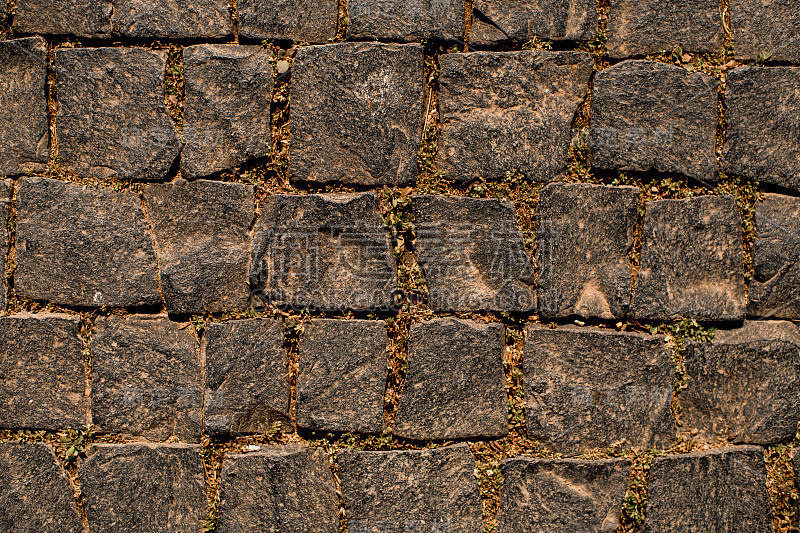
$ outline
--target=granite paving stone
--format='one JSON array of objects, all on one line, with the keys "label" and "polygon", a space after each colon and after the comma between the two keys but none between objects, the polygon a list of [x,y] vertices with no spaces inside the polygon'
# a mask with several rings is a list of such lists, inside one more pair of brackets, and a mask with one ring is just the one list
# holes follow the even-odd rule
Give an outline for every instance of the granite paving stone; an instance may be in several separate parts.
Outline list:
[{"label": "granite paving stone", "polygon": [[355,40],[368,39],[388,39],[404,41],[413,41],[435,39],[449,41],[460,41],[464,38],[465,28],[465,3],[457,0],[351,0],[348,3],[347,38]]},{"label": "granite paving stone", "polygon": [[541,39],[587,41],[596,40],[598,32],[596,3],[590,0],[538,0],[534,2],[528,2],[521,0],[478,0],[474,1],[472,28],[469,39],[471,45],[496,45],[508,42],[522,42],[537,38]]},{"label": "granite paving stone", "polygon": [[239,38],[258,40],[292,40],[310,43],[322,43],[330,41],[336,36],[338,16],[338,0],[237,0],[237,6]]}]

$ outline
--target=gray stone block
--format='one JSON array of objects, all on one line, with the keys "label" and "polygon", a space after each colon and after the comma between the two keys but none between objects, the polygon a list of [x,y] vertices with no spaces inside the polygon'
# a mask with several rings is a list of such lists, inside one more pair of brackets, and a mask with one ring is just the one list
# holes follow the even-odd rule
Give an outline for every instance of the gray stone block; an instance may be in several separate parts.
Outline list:
[{"label": "gray stone block", "polygon": [[6,533],[81,533],[83,528],[78,510],[69,481],[52,450],[42,443],[5,442],[0,444],[0,528]]},{"label": "gray stone block", "polygon": [[28,38],[0,41],[0,129],[0,175],[16,175],[37,167],[44,167],[49,157],[50,137],[46,89],[47,71],[47,45],[41,37]]},{"label": "gray stone block", "polygon": [[323,43],[333,39],[337,33],[338,11],[338,0],[237,0],[237,10],[239,21],[239,34],[240,38],[262,40],[267,39],[290,40],[312,43]]},{"label": "gray stone block", "polygon": [[408,342],[409,358],[404,388],[400,401],[393,430],[395,435],[416,440],[434,440],[473,437],[502,437],[508,433],[508,400],[505,388],[505,377],[503,369],[504,327],[500,324],[482,324],[469,320],[443,318],[412,325]]},{"label": "gray stone block", "polygon": [[755,444],[768,445],[791,441],[796,432],[800,410],[800,333],[794,323],[779,321],[745,322],[743,328],[732,330],[717,330],[712,344],[688,341],[684,359],[687,372],[690,379],[687,388],[678,395],[684,426],[698,429],[702,437],[712,442],[720,437],[736,444]]},{"label": "gray stone block", "polygon": [[243,531],[325,533],[335,533],[339,530],[338,502],[335,483],[327,456],[322,448],[306,448],[298,446],[272,446],[262,448],[262,452],[245,454],[227,454],[224,460],[221,479],[219,515],[216,532],[221,533],[239,533]]},{"label": "gray stone block", "polygon": [[588,54],[567,52],[519,51],[515,52],[482,52],[463,54],[444,54],[438,59],[441,65],[439,107],[442,128],[438,156],[438,165],[445,175],[458,181],[469,181],[480,178],[499,179],[516,170],[532,181],[547,182],[562,179],[567,169],[568,150],[571,138],[571,125],[577,110],[588,93],[593,62]]},{"label": "gray stone block", "polygon": [[161,286],[168,312],[172,314],[199,314],[238,310],[246,307],[249,295],[248,278],[250,243],[250,230],[255,219],[254,207],[255,201],[253,187],[245,184],[204,181],[188,182],[180,180],[172,183],[146,185],[143,190],[148,219],[152,226],[158,251]]},{"label": "gray stone block", "polygon": [[703,196],[679,200],[663,200],[646,203],[641,262],[631,306],[631,315],[637,319],[670,320],[684,318],[706,321],[742,321],[745,315],[746,297],[744,291],[742,229],[738,210],[733,196]]},{"label": "gray stone block", "polygon": [[161,38],[178,39],[201,38],[223,38],[232,35],[233,31],[228,0],[161,0],[157,2],[150,0],[114,0],[114,9],[112,19],[114,33],[125,37],[140,38]]},{"label": "gray stone block", "polygon": [[623,500],[628,484],[632,463],[627,459],[607,459],[591,461],[573,459],[553,460],[518,457],[504,461],[502,468],[504,481],[501,505],[498,517],[498,533],[570,533],[581,532],[614,533],[619,526]]},{"label": "gray stone block", "polygon": [[795,191],[800,191],[800,101],[800,94],[787,88],[800,86],[800,67],[742,67],[730,71],[727,76],[726,105],[727,134],[723,155],[723,168],[727,174],[749,178]]},{"label": "gray stone block", "polygon": [[113,8],[113,0],[16,0],[16,10],[14,16],[14,26],[19,32],[27,34],[71,35],[89,38],[102,38],[110,36],[112,30],[111,19]]},{"label": "gray stone block", "polygon": [[389,341],[386,323],[382,321],[354,320],[315,319],[305,326],[303,335],[299,343],[299,369],[296,410],[298,426],[309,430],[372,433],[380,433],[383,427],[383,411],[387,374],[387,350]]},{"label": "gray stone block", "polygon": [[465,28],[465,4],[459,0],[349,0],[348,5],[347,38],[356,40],[363,39],[388,39],[406,41],[413,41],[435,39],[450,41],[460,41],[464,38]]},{"label": "gray stone block", "polygon": [[206,326],[204,344],[206,372],[204,422],[206,432],[211,435],[249,433],[267,433],[277,421],[283,426],[291,427],[291,417],[289,411],[290,392],[287,380],[286,355],[283,346],[283,323],[278,320],[263,320],[249,319],[218,323],[210,323]]},{"label": "gray stone block", "polygon": [[206,513],[206,493],[204,479],[204,469],[200,456],[200,446],[140,443],[123,445],[95,444],[89,451],[89,458],[79,467],[78,474],[88,522],[93,533],[143,532],[198,533],[203,530],[202,521]]},{"label": "gray stone block", "polygon": [[690,73],[679,67],[651,61],[625,61],[600,72],[595,76],[589,142],[590,159],[593,167],[602,169],[632,171],[650,171],[681,174],[698,180],[717,181],[718,173],[715,151],[716,135],[717,81],[701,72]]},{"label": "gray stone block", "polygon": [[638,211],[639,189],[635,187],[613,187],[584,184],[550,184],[540,192],[537,216],[539,243],[538,252],[539,276],[538,280],[540,313],[547,317],[565,317],[573,315],[606,319],[623,318],[629,305],[631,289],[631,273],[628,252],[632,246]]},{"label": "gray stone block", "polygon": [[178,158],[181,148],[175,129],[164,104],[165,53],[150,51],[143,48],[72,48],[55,51],[56,83],[59,105],[56,121],[60,164],[82,176],[102,179],[114,176],[122,179],[157,180],[165,179]]},{"label": "gray stone block", "polygon": [[0,412],[0,428],[55,430],[86,426],[89,401],[86,394],[87,383],[84,366],[83,345],[80,336],[80,320],[78,316],[45,313],[36,315],[20,314],[0,318],[0,404],[3,408]]},{"label": "gray stone block", "polygon": [[42,178],[22,178],[16,197],[17,214],[16,237],[16,266],[14,288],[18,296],[66,305],[92,307],[134,307],[160,304],[155,251],[139,198],[133,192],[94,187]]},{"label": "gray stone block", "polygon": [[425,274],[430,293],[430,306],[437,311],[506,311],[527,312],[536,308],[536,295],[534,291],[534,272],[520,231],[517,226],[513,204],[506,200],[421,195],[412,197],[412,206],[415,219],[417,258]]},{"label": "gray stone block", "polygon": [[307,306],[324,309],[341,309],[362,310],[393,307],[396,289],[396,266],[380,213],[378,198],[374,192],[360,194],[272,195],[261,206],[260,217],[255,227],[253,249],[250,271],[250,283],[254,296],[283,305]]},{"label": "gray stone block", "polygon": [[346,450],[339,451],[339,465],[343,499],[351,533],[369,533],[378,530],[394,533],[409,531],[464,533],[479,533],[483,531],[479,488],[474,476],[474,458],[466,443],[442,448],[408,451],[369,452]]},{"label": "gray stone block", "polygon": [[564,454],[576,455],[593,448],[608,448],[615,444],[635,448],[670,448],[675,435],[675,426],[671,413],[674,367],[663,337],[590,328],[564,327],[557,329],[529,326],[526,330],[524,374],[526,397],[525,415],[528,435],[541,441],[546,446]]},{"label": "gray stone block", "polygon": [[596,2],[589,0],[538,0],[534,2],[526,2],[522,0],[476,0],[474,3],[472,28],[469,39],[471,45],[494,45],[506,42],[522,42],[536,37],[541,39],[590,41],[596,39],[598,32]]},{"label": "gray stone block", "polygon": [[304,47],[299,50],[292,65],[292,113],[288,171],[293,180],[327,183],[338,182],[368,186],[408,183],[417,173],[417,154],[422,132],[423,98],[423,48],[420,44],[344,43],[331,45]]},{"label": "gray stone block", "polygon": [[755,206],[756,236],[753,249],[754,277],[749,286],[749,300],[747,310],[748,315],[754,316],[793,319],[800,319],[800,198],[768,193]]},{"label": "gray stone block", "polygon": [[126,318],[111,316],[97,319],[92,340],[93,370],[92,393],[92,418],[99,431],[107,433],[120,433],[163,441],[173,437],[186,441],[195,442],[199,439],[203,405],[202,379],[199,359],[195,347],[195,336],[190,323],[180,324],[168,321],[164,316],[133,316]]},{"label": "gray stone block", "polygon": [[181,169],[184,175],[191,178],[207,176],[239,166],[249,161],[269,156],[271,149],[270,110],[273,87],[273,70],[270,51],[260,46],[216,45],[199,45],[184,48],[184,74],[186,82],[186,100],[184,112],[184,135],[186,142],[181,158]]},{"label": "gray stone block", "polygon": [[743,60],[756,60],[783,61],[793,63],[800,63],[800,3],[796,0],[771,0],[767,1],[751,0],[730,0],[731,29],[733,33],[736,57]]},{"label": "gray stone block", "polygon": [[0,229],[0,265],[2,265],[2,281],[0,281],[0,312],[5,311],[7,305],[8,281],[5,275],[10,244],[9,218],[12,188],[12,179],[0,180],[0,224],[4,223]]},{"label": "gray stone block", "polygon": [[680,45],[684,51],[712,53],[721,50],[724,38],[723,20],[718,2],[714,0],[678,0],[666,3],[655,0],[612,0],[610,4],[607,47],[610,57],[617,58],[646,55],[666,50],[670,51]]},{"label": "gray stone block", "polygon": [[770,506],[766,486],[766,474],[762,448],[751,446],[741,446],[681,455],[654,458],[650,473],[644,533],[660,533],[666,531],[679,531],[689,533],[721,533],[730,532],[767,533],[772,531]]}]

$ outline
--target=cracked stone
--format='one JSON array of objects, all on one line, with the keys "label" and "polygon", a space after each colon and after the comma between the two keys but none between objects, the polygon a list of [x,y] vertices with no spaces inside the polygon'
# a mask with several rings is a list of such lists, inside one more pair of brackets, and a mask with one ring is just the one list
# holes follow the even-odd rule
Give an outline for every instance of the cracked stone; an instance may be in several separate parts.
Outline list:
[{"label": "cracked stone", "polygon": [[100,188],[42,178],[23,178],[17,191],[16,262],[14,289],[17,296],[66,305],[89,307],[136,307],[161,304],[158,286],[156,260],[153,242],[138,196],[130,191],[116,191],[110,188]]},{"label": "cracked stone", "polygon": [[67,35],[73,35],[86,38],[100,38],[109,37],[112,30],[111,19],[113,4],[111,0],[16,0],[16,9],[13,20],[15,29],[24,34]]},{"label": "cracked stone", "polygon": [[527,393],[525,412],[528,436],[561,453],[576,455],[593,448],[609,448],[614,444],[641,449],[671,447],[676,431],[671,412],[674,367],[663,337],[657,336],[569,326],[553,330],[529,325],[526,329],[524,381]]},{"label": "cracked stone", "polygon": [[300,427],[316,431],[329,431],[371,433],[380,433],[383,427],[384,415],[383,411],[387,374],[387,350],[389,342],[386,323],[382,321],[357,320],[315,319],[305,326],[303,335],[299,343],[299,375],[297,385],[297,423]]},{"label": "cracked stone", "polygon": [[38,167],[44,167],[49,157],[49,125],[46,95],[47,65],[47,44],[41,37],[28,38],[0,41],[0,92],[0,175],[16,175]]},{"label": "cracked stone", "polygon": [[166,53],[151,51],[141,48],[75,48],[55,50],[56,83],[59,105],[56,121],[60,162],[66,168],[82,176],[104,179],[114,176],[120,179],[156,180],[165,179],[179,157],[181,145],[164,103],[164,84]]},{"label": "cracked stone", "polygon": [[730,0],[731,26],[737,59],[746,60],[764,60],[800,63],[800,4],[795,0]]},{"label": "cracked stone", "polygon": [[83,528],[78,510],[69,481],[52,450],[44,443],[2,442],[0,446],[0,528],[6,533],[81,533]]},{"label": "cracked stone", "polygon": [[684,426],[698,429],[704,438],[712,442],[721,437],[736,444],[755,444],[768,445],[791,441],[797,429],[797,414],[800,410],[800,334],[794,323],[779,321],[744,322],[744,327],[733,330],[717,330],[712,344],[688,341],[683,360],[690,380],[679,398]]},{"label": "cracked stone", "polygon": [[263,447],[261,452],[244,454],[226,454],[223,464],[220,489],[221,493],[217,531],[221,533],[238,533],[244,531],[275,531],[315,533],[336,533],[339,529],[338,502],[335,483],[326,454],[322,448],[307,448],[296,445]]},{"label": "cracked stone", "polygon": [[281,305],[307,306],[321,309],[364,310],[380,308],[393,309],[396,290],[396,265],[380,213],[378,197],[372,192],[360,194],[273,195],[266,199],[254,230],[254,241],[250,272],[250,283],[254,296]]},{"label": "cracked stone", "polygon": [[254,209],[254,189],[250,185],[199,180],[194,182],[179,181],[171,183],[146,185],[143,190],[148,219],[152,226],[158,251],[161,286],[167,310],[170,314],[200,314],[237,310],[246,308],[249,296],[248,278],[250,243],[250,229],[255,219]]},{"label": "cracked stone", "polygon": [[589,142],[590,159],[594,168],[629,171],[651,171],[680,174],[699,180],[716,181],[718,173],[715,150],[717,115],[717,80],[702,73],[688,73],[684,68],[651,61],[625,61],[601,71],[595,76]]},{"label": "cracked stone", "polygon": [[[12,179],[0,180],[0,223],[5,222],[0,229],[0,258],[2,258],[1,264],[4,273],[9,253],[10,243],[9,216],[12,191]],[[5,311],[7,306],[8,280],[4,274],[0,283],[0,312]]]},{"label": "cracked stone", "polygon": [[731,196],[718,196],[714,195],[677,200],[661,200],[647,203],[645,209],[641,263],[631,306],[631,315],[637,319],[670,320],[684,318],[706,321],[742,321],[745,314],[746,298],[744,290],[743,253],[741,222],[735,199]]},{"label": "cracked stone", "polygon": [[753,249],[754,277],[749,286],[749,298],[747,314],[752,316],[771,317],[794,319],[800,318],[800,199],[788,196],[766,193],[763,199],[755,203],[756,236]]},{"label": "cracked stone", "polygon": [[724,37],[723,21],[720,12],[720,4],[715,0],[678,0],[667,3],[656,0],[612,0],[610,4],[607,48],[609,56],[613,58],[622,58],[632,56],[642,56],[663,51],[670,51],[679,45],[684,51],[714,53],[722,48]]},{"label": "cracked stone", "polygon": [[472,30],[470,34],[470,45],[494,45],[507,42],[524,42],[536,37],[541,39],[560,40],[590,41],[597,39],[597,10],[595,2],[588,0],[570,0],[566,2],[558,0],[539,0],[535,2],[526,2],[522,0],[476,0],[474,4]]},{"label": "cracked stone", "polygon": [[334,182],[371,186],[407,183],[415,177],[417,169],[417,154],[422,132],[423,98],[423,47],[418,44],[345,43],[332,45],[304,47],[299,50],[292,65],[292,113],[288,171],[292,180],[323,183]]},{"label": "cracked stone", "polygon": [[465,6],[461,0],[351,0],[348,4],[347,38],[356,40],[363,39],[388,39],[406,41],[413,41],[435,39],[447,41],[459,41],[463,39],[465,30]]},{"label": "cracked stone", "polygon": [[186,142],[181,158],[181,169],[185,176],[194,178],[212,175],[241,165],[249,161],[269,156],[271,149],[270,114],[273,86],[273,70],[270,51],[260,46],[220,45],[199,45],[184,48],[184,74],[186,82],[186,100],[184,112],[184,135]]},{"label": "cracked stone", "polygon": [[207,324],[205,332],[205,360],[206,368],[205,403],[205,428],[207,433],[214,435],[249,433],[269,433],[277,423],[288,428],[292,427],[289,409],[290,393],[287,381],[286,355],[283,348],[283,323],[279,320],[265,320],[249,319]]},{"label": "cracked stone", "polygon": [[507,412],[507,398],[503,368],[504,328],[501,324],[482,324],[469,320],[445,318],[427,321],[412,326],[408,343],[409,354],[407,375],[393,430],[396,436],[418,440],[434,440],[473,437],[502,437],[508,433]]},{"label": "cracked stone", "polygon": [[565,317],[573,315],[611,319],[624,317],[629,304],[631,287],[631,276],[628,252],[632,246],[638,213],[639,188],[635,187],[613,187],[584,184],[550,184],[540,192],[538,211],[539,240],[538,259],[540,270],[538,282],[540,312],[547,317]]},{"label": "cracked stone", "polygon": [[202,521],[206,516],[206,493],[203,464],[200,455],[200,447],[190,445],[137,443],[133,444],[95,444],[89,450],[88,457],[77,471],[89,526],[93,533],[108,533],[150,531],[160,531],[174,533],[197,533],[203,530]]},{"label": "cracked stone", "polygon": [[766,473],[762,448],[753,446],[742,446],[655,458],[650,471],[644,533],[658,533],[666,531],[679,531],[689,533],[721,533],[735,531],[758,533],[768,533],[772,531],[771,514],[766,484]]},{"label": "cracked stone", "polygon": [[338,12],[338,0],[269,0],[238,0],[237,11],[239,22],[239,38],[262,40],[291,40],[310,43],[323,43],[335,38],[337,32]]},{"label": "cracked stone", "polygon": [[199,439],[203,404],[202,378],[199,359],[195,350],[195,335],[190,323],[180,324],[169,321],[163,316],[133,316],[126,318],[112,316],[98,318],[92,342],[93,366],[92,399],[92,420],[101,432],[131,435],[162,441],[174,436],[183,441],[195,442]]},{"label": "cracked stone", "polygon": [[482,516],[479,488],[474,476],[475,462],[468,445],[463,443],[436,449],[370,452],[342,449],[338,455],[343,500],[351,533],[367,533],[379,530],[394,533],[410,531],[462,533],[478,533],[483,531]]},{"label": "cracked stone", "polygon": [[800,91],[791,89],[800,86],[800,68],[784,67],[765,68],[761,67],[742,67],[730,71],[727,76],[726,105],[727,134],[723,155],[723,167],[726,174],[749,178],[795,191],[800,191],[800,99]]},{"label": "cracked stone", "polygon": [[507,533],[539,532],[560,533],[588,532],[605,533],[615,533],[619,526],[623,500],[628,484],[631,471],[631,462],[627,459],[607,459],[592,461],[572,459],[555,460],[519,457],[503,461],[502,468],[504,480],[502,498],[498,519],[498,530]]},{"label": "cracked stone", "polygon": [[527,312],[536,308],[536,297],[533,287],[535,279],[529,256],[524,244],[523,236],[517,226],[513,204],[507,200],[419,195],[412,198],[412,206],[415,219],[417,257],[424,272],[430,290],[430,307],[436,311],[508,311]]},{"label": "cracked stone", "polygon": [[200,38],[223,38],[232,35],[233,31],[228,0],[161,0],[157,2],[150,0],[114,0],[115,4],[112,19],[114,33],[127,37],[138,38],[164,38],[177,39]]},{"label": "cracked stone", "polygon": [[568,52],[519,51],[515,52],[483,52],[442,55],[439,60],[441,66],[439,106],[441,117],[441,132],[438,165],[445,175],[458,181],[469,181],[480,178],[501,179],[510,171],[518,171],[532,181],[547,182],[562,179],[566,172],[572,122],[576,112],[588,93],[593,62],[588,54]]},{"label": "cracked stone", "polygon": [[85,426],[88,412],[88,403],[82,341],[80,335],[80,320],[78,316],[45,313],[36,315],[18,314],[0,318],[0,414],[0,428],[22,428],[53,431]]}]

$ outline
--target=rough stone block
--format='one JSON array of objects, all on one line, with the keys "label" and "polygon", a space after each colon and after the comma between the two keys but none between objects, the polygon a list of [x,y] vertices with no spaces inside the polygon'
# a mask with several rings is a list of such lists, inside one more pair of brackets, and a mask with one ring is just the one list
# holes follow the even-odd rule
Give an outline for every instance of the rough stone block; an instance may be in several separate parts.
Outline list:
[{"label": "rough stone block", "polygon": [[757,0],[730,0],[731,26],[737,58],[744,60],[758,60],[783,61],[793,63],[800,63],[800,3],[796,0],[761,1]]},{"label": "rough stone block", "polygon": [[503,178],[509,171],[517,171],[536,182],[549,182],[562,178],[566,172],[572,122],[578,107],[587,95],[589,79],[593,69],[593,62],[588,54],[569,52],[520,51],[516,52],[485,52],[441,55],[439,61],[441,66],[439,107],[442,128],[437,162],[445,175],[458,181],[470,181],[478,178],[495,179]]},{"label": "rough stone block", "polygon": [[437,311],[530,311],[536,308],[533,268],[520,231],[517,226],[513,204],[506,200],[435,196],[413,196],[412,205],[415,220],[417,257],[424,271],[430,293],[430,306]]},{"label": "rough stone block", "polygon": [[800,85],[800,67],[742,67],[730,71],[727,76],[726,103],[727,134],[723,155],[723,167],[726,173],[735,176],[741,176],[800,192],[800,91],[792,90]]},{"label": "rough stone block", "polygon": [[207,433],[214,435],[230,433],[264,433],[270,431],[274,424],[280,422],[282,426],[291,427],[289,408],[290,394],[287,378],[286,355],[283,348],[283,325],[281,321],[248,319],[219,323],[209,323],[206,327],[204,341],[206,372],[205,407],[205,428]]},{"label": "rough stone block", "polygon": [[200,362],[195,349],[195,337],[190,323],[180,325],[160,316],[119,318],[111,316],[98,319],[92,341],[93,362],[92,407],[93,421],[100,431],[122,433],[163,441],[173,436],[185,441],[197,441],[199,437],[203,403]]},{"label": "rough stone block", "polygon": [[526,420],[528,435],[541,441],[547,446],[562,453],[575,455],[592,448],[608,448],[615,443],[634,448],[670,448],[676,431],[671,411],[674,368],[663,337],[598,329],[566,327],[555,330],[528,325],[526,329],[524,375],[526,394]]},{"label": "rough stone block", "polygon": [[800,198],[768,193],[755,206],[756,236],[753,249],[754,277],[749,286],[749,299],[747,313],[753,316],[800,319]]},{"label": "rough stone block", "polygon": [[779,321],[745,322],[743,328],[732,330],[718,330],[712,344],[688,341],[684,361],[690,381],[679,397],[684,426],[698,429],[702,437],[711,442],[720,437],[737,444],[756,444],[769,445],[792,440],[797,429],[797,416],[800,411],[800,333],[793,323]]},{"label": "rough stone block", "polygon": [[14,288],[18,296],[67,305],[93,307],[134,307],[160,304],[155,251],[139,198],[134,192],[91,187],[43,178],[23,178],[17,192],[16,261]]},{"label": "rough stone block", "polygon": [[619,58],[646,55],[666,50],[670,51],[679,45],[684,51],[712,53],[721,50],[724,37],[723,21],[717,0],[678,0],[666,3],[658,0],[611,0],[609,13],[607,51],[611,58]]},{"label": "rough stone block", "polygon": [[165,53],[149,51],[143,48],[74,48],[55,51],[56,83],[59,105],[56,121],[60,161],[63,166],[82,176],[102,179],[115,176],[121,179],[158,180],[166,178],[179,156],[181,145],[164,103]]},{"label": "rough stone block", "polygon": [[288,169],[291,179],[312,182],[340,182],[368,186],[407,183],[416,175],[418,148],[421,140],[423,107],[423,47],[418,44],[345,43],[331,45],[304,47],[299,50],[292,65],[292,114]]},{"label": "rough stone block", "polygon": [[88,522],[93,533],[111,533],[153,531],[176,533],[197,533],[203,530],[201,521],[206,516],[206,492],[199,446],[167,444],[141,444],[124,445],[96,444],[89,451],[89,457],[79,469],[78,474]]},{"label": "rough stone block", "polygon": [[0,412],[0,427],[51,430],[82,427],[87,423],[88,403],[79,317],[56,314],[19,314],[0,318]]},{"label": "rough stone block", "polygon": [[426,450],[371,452],[344,450],[339,452],[339,465],[344,503],[351,533],[369,533],[378,530],[396,533],[407,531],[463,533],[478,533],[483,531],[479,490],[474,474],[474,458],[466,444]]},{"label": "rough stone block", "polygon": [[570,0],[566,2],[558,0],[539,0],[535,2],[528,2],[521,0],[476,0],[474,3],[472,28],[469,39],[471,45],[494,45],[506,42],[522,42],[537,37],[542,39],[591,41],[597,38],[597,13],[596,2],[589,0]]},{"label": "rough stone block", "polygon": [[306,326],[299,344],[299,370],[296,412],[298,426],[311,430],[371,433],[380,433],[383,426],[383,406],[387,375],[387,349],[389,340],[386,323],[382,321],[355,320],[316,319]]},{"label": "rough stone block", "polygon": [[14,175],[23,173],[27,169],[42,166],[49,160],[49,124],[46,94],[47,66],[47,50],[45,41],[39,37],[0,41],[0,133],[0,175]]},{"label": "rough stone block", "polygon": [[388,39],[406,41],[417,41],[421,39],[436,39],[450,41],[460,41],[464,38],[465,28],[465,4],[459,0],[351,0],[348,4],[347,38],[356,40],[363,39]]},{"label": "rough stone block", "polygon": [[16,10],[14,16],[14,26],[19,32],[27,34],[72,35],[88,38],[99,38],[108,37],[112,32],[111,18],[113,7],[113,0],[16,0]]},{"label": "rough stone block", "polygon": [[239,37],[247,39],[262,40],[266,39],[291,40],[313,43],[323,43],[333,39],[337,33],[338,11],[338,0],[238,0],[237,9],[239,20]]},{"label": "rough stone block", "polygon": [[715,153],[716,133],[717,81],[702,73],[690,73],[679,67],[651,61],[625,61],[600,72],[595,76],[589,142],[590,157],[593,166],[602,169],[633,171],[652,171],[681,174],[699,180],[716,181],[718,172]]},{"label": "rough stone block", "polygon": [[227,454],[224,460],[221,480],[219,517],[216,532],[221,533],[237,533],[245,531],[276,531],[315,533],[336,533],[339,527],[338,506],[335,483],[326,454],[321,448],[312,449],[295,446],[264,447],[262,452],[245,454]]},{"label": "rough stone block", "polygon": [[766,486],[766,474],[762,448],[751,446],[741,446],[674,456],[656,457],[650,471],[644,533],[660,533],[666,531],[679,531],[689,533],[721,533],[730,532],[767,533],[772,531],[770,506]]},{"label": "rough stone block", "polygon": [[706,321],[741,321],[745,316],[746,297],[744,292],[742,231],[740,217],[734,198],[730,196],[704,196],[679,200],[665,200],[649,202],[645,208],[641,262],[631,306],[631,314],[638,319],[672,320],[678,318],[689,318]]},{"label": "rough stone block", "polygon": [[256,298],[266,299],[281,305],[294,305],[328,309],[342,309],[361,310],[393,307],[396,289],[396,266],[380,213],[378,197],[373,193],[358,194],[272,195],[262,206],[259,220],[254,230],[254,241],[250,272],[250,284]]},{"label": "rough stone block", "polygon": [[148,185],[144,187],[145,204],[157,245],[161,284],[167,310],[170,314],[199,314],[237,310],[246,307],[249,295],[248,278],[250,243],[250,230],[255,219],[254,208],[255,201],[253,187],[245,184],[204,181],[188,182],[181,180],[172,183]]},{"label": "rough stone block", "polygon": [[181,170],[187,176],[193,178],[207,176],[242,165],[250,160],[267,157],[271,150],[270,111],[273,87],[273,68],[270,62],[271,52],[260,46],[220,45],[198,45],[184,48],[184,74],[186,82],[186,100],[184,112],[184,135],[186,142],[181,158]]},{"label": "rough stone block", "polygon": [[623,498],[627,488],[631,470],[631,462],[626,459],[607,459],[592,461],[571,459],[553,460],[518,457],[505,461],[502,466],[504,480],[502,500],[498,518],[498,531],[505,533],[568,533],[582,532],[613,533],[619,528]]},{"label": "rough stone block", "polygon": [[565,317],[573,315],[606,319],[623,318],[630,302],[631,274],[628,253],[633,244],[634,231],[637,221],[639,189],[635,187],[613,187],[584,184],[550,184],[540,192],[538,211],[538,260],[540,271],[538,282],[540,312],[547,317]]},{"label": "rough stone block", "polygon": [[127,37],[138,38],[164,38],[177,39],[200,38],[222,38],[232,35],[233,31],[228,0],[161,0],[157,2],[150,0],[114,0],[115,6],[112,19],[114,33]]},{"label": "rough stone block", "polygon": [[12,180],[6,179],[0,181],[0,224],[5,223],[0,229],[0,265],[2,265],[2,280],[0,283],[0,312],[5,311],[7,304],[8,282],[5,275],[6,267],[10,246],[9,217],[12,189]]},{"label": "rough stone block", "polygon": [[78,510],[69,481],[51,449],[44,444],[15,442],[0,443],[0,528],[6,533],[81,533],[83,528]]},{"label": "rough stone block", "polygon": [[508,400],[505,389],[505,377],[503,369],[504,327],[499,324],[481,324],[473,321],[446,318],[428,321],[412,326],[409,339],[409,357],[407,374],[393,430],[395,435],[416,440],[433,440],[472,437],[500,437],[508,434],[507,411]]}]

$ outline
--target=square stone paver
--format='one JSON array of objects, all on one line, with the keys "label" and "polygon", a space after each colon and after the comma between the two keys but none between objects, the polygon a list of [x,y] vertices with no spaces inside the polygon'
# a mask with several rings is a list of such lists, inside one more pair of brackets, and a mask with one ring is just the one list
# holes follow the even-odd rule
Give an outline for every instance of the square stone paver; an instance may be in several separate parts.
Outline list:
[{"label": "square stone paver", "polygon": [[323,43],[333,39],[337,34],[338,0],[237,0],[237,7],[240,38],[256,40],[291,40],[310,43]]},{"label": "square stone paver", "polygon": [[800,3],[796,0],[730,0],[731,29],[733,33],[734,49],[737,58],[744,60],[763,60],[787,62],[796,64],[800,63]]},{"label": "square stone paver", "polygon": [[176,39],[203,38],[207,39],[228,37],[234,34],[228,0],[160,0],[156,2],[149,0],[114,0],[112,23],[115,34],[133,38],[163,38]]},{"label": "square stone paver", "polygon": [[449,41],[460,41],[464,38],[465,28],[465,4],[459,0],[349,0],[347,7],[348,16],[347,27],[347,38],[355,40],[372,39],[387,39],[405,41],[413,41],[435,39]]},{"label": "square stone paver", "polygon": [[598,31],[596,2],[589,0],[570,0],[566,2],[559,0],[539,0],[532,2],[521,0],[475,0],[473,10],[472,29],[469,38],[470,45],[495,45],[507,42],[524,42],[536,37],[542,39],[587,41],[596,40]]},{"label": "square stone paver", "polygon": [[[10,243],[9,214],[10,210],[12,189],[12,179],[0,180],[0,223],[5,222],[5,225],[0,230],[0,262],[3,274],[6,272]],[[0,312],[5,311],[7,304],[8,280],[4,274],[0,286]]]},{"label": "square stone paver", "polygon": [[109,37],[112,31],[111,16],[114,8],[112,0],[16,0],[16,10],[14,14],[14,26],[20,33],[29,34],[58,35],[75,35],[79,37],[96,38]]}]

